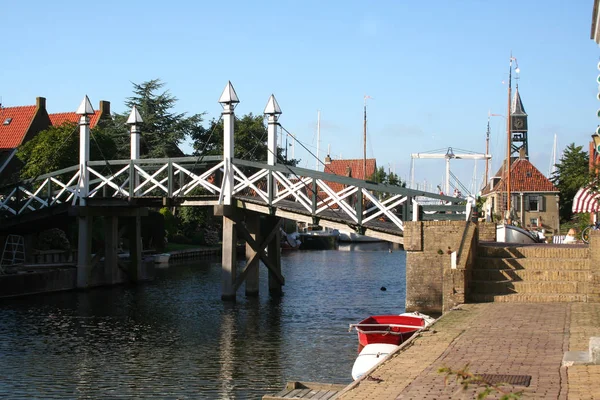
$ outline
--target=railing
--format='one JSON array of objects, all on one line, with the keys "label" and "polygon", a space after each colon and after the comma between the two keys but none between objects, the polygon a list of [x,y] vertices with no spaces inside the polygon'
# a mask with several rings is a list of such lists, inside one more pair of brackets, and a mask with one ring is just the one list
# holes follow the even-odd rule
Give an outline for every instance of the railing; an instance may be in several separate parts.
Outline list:
[{"label": "railing", "polygon": [[[466,206],[458,204],[462,199],[396,186],[392,186],[301,168],[282,165],[269,165],[261,162],[233,159],[231,165],[234,182],[231,195],[273,207],[293,203],[300,209],[318,218],[337,218],[345,220],[356,226],[363,226],[378,220],[390,221],[397,230],[404,231],[404,221],[414,219],[464,219]],[[201,193],[216,195],[221,203],[223,199],[223,174],[228,173],[225,162],[221,156],[205,156],[162,159],[95,161],[88,162],[87,168],[90,177],[88,198],[141,197],[156,197],[183,198]],[[79,173],[77,165],[8,187],[0,188],[0,215],[4,217],[14,216],[62,204],[80,204]],[[413,215],[413,201],[415,197],[430,199],[428,204],[422,205],[417,215]]]}]

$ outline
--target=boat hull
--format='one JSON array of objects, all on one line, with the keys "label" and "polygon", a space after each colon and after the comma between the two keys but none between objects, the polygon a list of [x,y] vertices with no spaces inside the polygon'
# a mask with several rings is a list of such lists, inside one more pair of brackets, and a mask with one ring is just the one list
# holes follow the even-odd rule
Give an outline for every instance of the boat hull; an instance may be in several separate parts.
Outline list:
[{"label": "boat hull", "polygon": [[337,248],[338,240],[338,235],[327,235],[323,234],[319,235],[315,234],[300,234],[299,238],[301,242],[300,250],[331,250]]},{"label": "boat hull", "polygon": [[354,232],[348,231],[339,231],[339,241],[342,242],[358,243],[373,242],[379,242],[383,240],[363,235],[358,234]]},{"label": "boat hull", "polygon": [[426,327],[426,323],[424,319],[416,316],[400,315],[375,315],[362,320],[359,324],[353,325],[356,329],[358,335],[359,347],[363,347],[375,343],[381,343],[399,345],[410,338],[416,332]]},{"label": "boat hull", "polygon": [[377,343],[375,344],[370,344],[364,347],[359,354],[353,365],[352,371],[351,373],[354,380],[361,378],[365,374],[386,359],[388,355],[395,351],[399,347],[398,345]]},{"label": "boat hull", "polygon": [[499,224],[496,228],[496,241],[506,243],[514,243],[525,244],[538,243],[540,242],[539,238],[535,236],[528,231],[524,229],[511,225]]}]

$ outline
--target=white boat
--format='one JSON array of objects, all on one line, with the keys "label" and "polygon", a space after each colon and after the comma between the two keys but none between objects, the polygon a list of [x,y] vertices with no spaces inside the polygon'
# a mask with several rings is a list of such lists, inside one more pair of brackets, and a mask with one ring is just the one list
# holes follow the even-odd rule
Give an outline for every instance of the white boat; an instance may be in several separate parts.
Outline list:
[{"label": "white boat", "polygon": [[351,374],[354,380],[357,380],[386,359],[388,355],[394,352],[394,351],[401,346],[385,343],[373,343],[365,346],[359,354],[354,363]]},{"label": "white boat", "polygon": [[375,238],[368,236],[362,235],[352,231],[347,231],[339,230],[339,241],[342,242],[379,242],[383,240]]},{"label": "white boat", "polygon": [[538,235],[530,232],[522,228],[513,225],[503,224],[498,224],[496,227],[496,241],[504,243],[512,243],[525,244],[540,243],[541,241]]},{"label": "white boat", "polygon": [[156,254],[154,257],[154,262],[157,264],[167,264],[169,263],[170,255],[169,253],[162,253],[160,254]]}]

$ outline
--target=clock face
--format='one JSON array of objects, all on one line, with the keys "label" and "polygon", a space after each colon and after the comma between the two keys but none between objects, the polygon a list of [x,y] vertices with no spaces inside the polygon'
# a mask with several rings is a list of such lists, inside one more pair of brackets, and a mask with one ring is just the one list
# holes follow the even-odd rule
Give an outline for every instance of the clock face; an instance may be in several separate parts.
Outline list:
[{"label": "clock face", "polygon": [[518,129],[523,128],[524,122],[521,118],[517,118],[519,119],[515,119],[514,123],[514,127]]}]

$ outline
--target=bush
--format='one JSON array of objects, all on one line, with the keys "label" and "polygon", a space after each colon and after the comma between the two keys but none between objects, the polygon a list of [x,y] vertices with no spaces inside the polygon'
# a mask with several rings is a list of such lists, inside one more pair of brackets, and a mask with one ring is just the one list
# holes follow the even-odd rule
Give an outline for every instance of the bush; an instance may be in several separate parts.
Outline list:
[{"label": "bush", "polygon": [[70,244],[66,234],[63,230],[57,228],[53,228],[48,230],[41,232],[38,237],[38,241],[37,246],[38,250],[70,250]]}]

